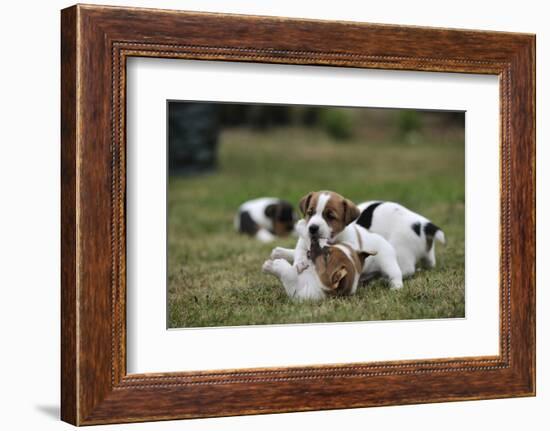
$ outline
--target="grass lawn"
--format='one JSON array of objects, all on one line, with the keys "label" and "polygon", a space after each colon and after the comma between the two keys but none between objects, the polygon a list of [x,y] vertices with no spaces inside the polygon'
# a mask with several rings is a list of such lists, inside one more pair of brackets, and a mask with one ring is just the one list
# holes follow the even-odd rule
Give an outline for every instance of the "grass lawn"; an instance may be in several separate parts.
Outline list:
[{"label": "grass lawn", "polygon": [[[170,177],[168,188],[168,326],[172,328],[269,324],[464,317],[464,146],[461,134],[442,137],[418,136],[413,144],[397,138],[354,139],[343,142],[334,141],[321,131],[296,128],[278,128],[265,133],[241,129],[232,129],[222,132],[219,156],[219,168],[215,173],[189,177]],[[323,189],[334,190],[356,202],[377,199],[397,201],[429,218],[445,231],[447,246],[436,245],[437,267],[429,271],[420,271],[412,278],[406,280],[401,291],[390,291],[381,279],[359,288],[354,297],[329,299],[319,303],[295,303],[288,298],[277,278],[261,273],[261,265],[276,245],[292,247],[296,240],[288,237],[266,245],[236,233],[233,226],[235,211],[242,202],[260,196],[279,196],[295,204],[308,192]]]}]

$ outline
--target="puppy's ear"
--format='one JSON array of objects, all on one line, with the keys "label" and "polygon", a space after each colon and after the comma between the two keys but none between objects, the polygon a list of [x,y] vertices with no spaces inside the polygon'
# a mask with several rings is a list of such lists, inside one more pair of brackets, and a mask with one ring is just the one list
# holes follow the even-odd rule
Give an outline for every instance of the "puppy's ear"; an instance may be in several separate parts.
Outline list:
[{"label": "puppy's ear", "polygon": [[291,204],[285,201],[281,201],[278,206],[278,217],[281,221],[286,222],[292,222],[294,219],[294,209]]},{"label": "puppy's ear", "polygon": [[268,218],[273,219],[275,218],[277,209],[277,205],[275,204],[270,204],[265,207],[264,213]]},{"label": "puppy's ear", "polygon": [[309,206],[310,201],[314,194],[314,192],[311,192],[309,193],[303,197],[301,199],[299,203],[299,207],[302,214],[304,217]]},{"label": "puppy's ear", "polygon": [[346,277],[348,273],[346,268],[343,265],[336,270],[335,270],[331,276],[331,289],[336,290],[339,286],[341,281]]},{"label": "puppy's ear", "polygon": [[360,261],[361,265],[363,265],[367,257],[372,256],[377,254],[377,252],[375,251],[358,251],[357,254]]},{"label": "puppy's ear", "polygon": [[360,210],[358,208],[353,202],[348,199],[344,199],[343,201],[344,215],[343,219],[346,226],[358,218],[360,214]]}]

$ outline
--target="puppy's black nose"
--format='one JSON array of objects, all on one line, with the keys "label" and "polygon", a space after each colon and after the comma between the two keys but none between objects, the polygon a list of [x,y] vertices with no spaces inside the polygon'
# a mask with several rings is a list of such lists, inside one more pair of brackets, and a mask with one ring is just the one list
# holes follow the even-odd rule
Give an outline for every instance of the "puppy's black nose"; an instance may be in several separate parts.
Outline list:
[{"label": "puppy's black nose", "polygon": [[319,231],[319,226],[314,224],[309,226],[309,233],[312,235],[314,235],[318,233]]}]

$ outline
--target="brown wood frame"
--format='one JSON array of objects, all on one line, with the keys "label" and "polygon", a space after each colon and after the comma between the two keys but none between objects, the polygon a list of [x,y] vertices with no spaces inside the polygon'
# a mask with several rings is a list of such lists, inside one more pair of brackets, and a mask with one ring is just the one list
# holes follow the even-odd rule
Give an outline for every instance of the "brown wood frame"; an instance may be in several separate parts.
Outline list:
[{"label": "brown wood frame", "polygon": [[[307,20],[79,5],[62,10],[61,42],[62,56],[62,150],[62,233],[61,418],[77,425],[344,408],[535,395],[535,35]],[[493,357],[470,357],[429,360],[257,369],[127,375],[125,363],[125,95],[126,58],[136,56],[408,70],[492,74],[500,76],[501,164],[500,355]]]}]

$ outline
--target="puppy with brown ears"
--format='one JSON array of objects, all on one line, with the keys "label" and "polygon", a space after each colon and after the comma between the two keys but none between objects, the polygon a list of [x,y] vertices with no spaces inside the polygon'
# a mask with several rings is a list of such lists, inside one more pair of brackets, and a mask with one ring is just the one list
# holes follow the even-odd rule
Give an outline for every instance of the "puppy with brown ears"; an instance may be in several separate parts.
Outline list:
[{"label": "puppy with brown ears", "polygon": [[[376,255],[365,259],[362,270],[362,278],[370,278],[379,274],[388,279],[391,289],[398,289],[403,286],[402,273],[397,261],[396,251],[390,243],[380,235],[370,232],[353,222],[360,216],[360,210],[353,202],[332,191],[309,192],[300,201],[300,209],[305,218],[306,227],[306,236],[310,239],[317,239],[321,242],[325,241],[332,245],[346,244],[354,250],[367,250],[376,252]],[[304,239],[300,237],[296,249],[288,249],[280,247],[273,249],[271,259],[285,259],[289,261],[293,261],[295,266],[302,267],[308,260],[306,248],[300,243]]]},{"label": "puppy with brown ears", "polygon": [[301,220],[295,226],[296,232],[300,235],[299,246],[308,259],[299,265],[292,265],[287,261],[283,259],[267,260],[262,267],[263,271],[276,276],[282,283],[288,296],[296,300],[319,300],[329,296],[347,296],[352,295],[356,292],[365,259],[375,252],[370,252],[353,250],[349,245],[341,244],[330,246],[326,241],[317,237],[311,238],[307,235],[305,220]]},{"label": "puppy with brown ears", "polygon": [[239,232],[255,238],[260,241],[266,243],[273,241],[278,237],[283,237],[293,233],[294,224],[296,220],[294,209],[291,204],[279,198],[263,197],[244,202],[239,208],[234,220],[235,229]]},{"label": "puppy with brown ears", "polygon": [[311,240],[310,255],[310,259],[313,263],[326,293],[331,296],[342,296],[351,295],[356,292],[365,259],[369,256],[376,254],[375,252],[358,251],[354,250],[347,244],[341,244],[321,247],[318,239]]}]

